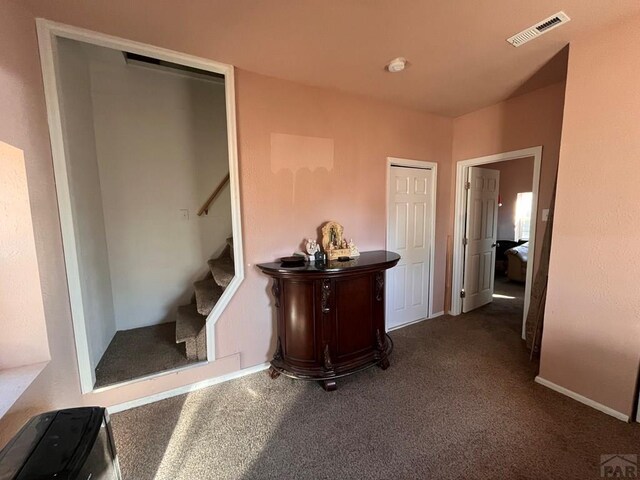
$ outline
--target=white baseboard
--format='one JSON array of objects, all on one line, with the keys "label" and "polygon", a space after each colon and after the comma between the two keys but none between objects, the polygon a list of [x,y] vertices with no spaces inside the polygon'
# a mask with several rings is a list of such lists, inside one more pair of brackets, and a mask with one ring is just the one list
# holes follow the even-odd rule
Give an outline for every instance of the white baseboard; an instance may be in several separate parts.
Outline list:
[{"label": "white baseboard", "polygon": [[439,311],[441,312],[434,313],[428,318],[431,319],[436,318],[442,316],[443,316],[445,312],[443,311]]},{"label": "white baseboard", "polygon": [[629,416],[581,395],[558,385],[539,376],[535,376],[535,382],[538,383],[555,391],[571,398],[579,402],[611,416],[625,422],[629,422]]},{"label": "white baseboard", "polygon": [[188,393],[221,383],[236,379],[254,373],[265,370],[269,367],[269,363],[264,363],[239,370],[228,374],[198,382],[137,399],[107,407],[109,414],[113,414],[144,405],[183,394]]}]

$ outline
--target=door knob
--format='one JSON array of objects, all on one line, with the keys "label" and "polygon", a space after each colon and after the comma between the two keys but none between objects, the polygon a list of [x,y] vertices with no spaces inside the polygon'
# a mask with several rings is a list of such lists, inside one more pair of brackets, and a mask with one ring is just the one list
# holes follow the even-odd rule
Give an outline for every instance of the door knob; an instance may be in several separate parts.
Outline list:
[{"label": "door knob", "polygon": [[497,246],[497,243],[493,243],[491,246],[491,248],[493,248]]}]

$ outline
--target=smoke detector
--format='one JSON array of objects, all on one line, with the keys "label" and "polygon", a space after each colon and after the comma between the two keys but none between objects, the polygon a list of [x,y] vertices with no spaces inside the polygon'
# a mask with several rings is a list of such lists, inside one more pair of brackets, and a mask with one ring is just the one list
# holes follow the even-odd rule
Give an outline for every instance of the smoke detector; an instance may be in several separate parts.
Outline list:
[{"label": "smoke detector", "polygon": [[397,57],[389,62],[386,68],[389,72],[394,73],[400,72],[404,70],[405,69],[407,64],[407,60],[403,57]]},{"label": "smoke detector", "polygon": [[562,10],[556,14],[549,17],[509,38],[506,41],[516,47],[518,47],[561,25],[571,20]]}]

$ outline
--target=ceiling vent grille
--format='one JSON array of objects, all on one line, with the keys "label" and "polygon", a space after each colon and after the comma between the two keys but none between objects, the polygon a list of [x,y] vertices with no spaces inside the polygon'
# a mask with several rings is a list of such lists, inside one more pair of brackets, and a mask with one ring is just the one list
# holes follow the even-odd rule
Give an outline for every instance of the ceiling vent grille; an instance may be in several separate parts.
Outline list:
[{"label": "ceiling vent grille", "polygon": [[545,19],[533,26],[524,30],[513,36],[506,40],[515,47],[518,47],[563,24],[571,20],[565,13],[562,11]]}]

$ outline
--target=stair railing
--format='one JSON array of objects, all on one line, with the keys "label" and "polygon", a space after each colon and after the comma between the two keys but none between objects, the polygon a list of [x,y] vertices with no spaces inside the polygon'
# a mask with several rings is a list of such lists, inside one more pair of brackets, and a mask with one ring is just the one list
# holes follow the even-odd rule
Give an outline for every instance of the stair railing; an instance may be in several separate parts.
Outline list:
[{"label": "stair railing", "polygon": [[209,208],[211,204],[221,192],[224,186],[228,183],[230,178],[229,174],[227,174],[214,190],[212,193],[199,210],[197,214],[198,216],[202,216],[203,214],[207,215]]}]

